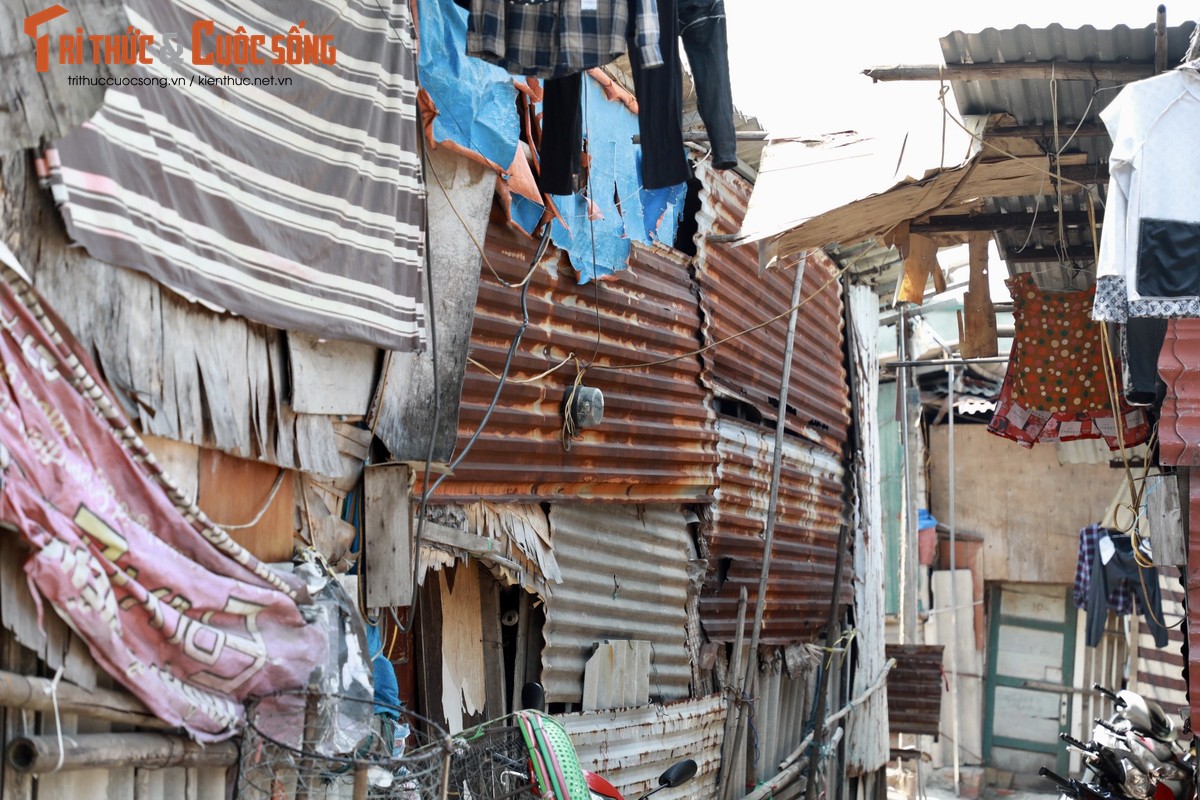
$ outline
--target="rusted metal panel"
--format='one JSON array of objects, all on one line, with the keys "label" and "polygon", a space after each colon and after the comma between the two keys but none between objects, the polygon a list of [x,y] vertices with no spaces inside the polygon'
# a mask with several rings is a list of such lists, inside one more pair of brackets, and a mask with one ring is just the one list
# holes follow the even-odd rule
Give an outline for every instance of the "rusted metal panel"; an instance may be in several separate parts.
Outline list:
[{"label": "rusted metal panel", "polygon": [[896,658],[896,663],[888,677],[888,717],[891,732],[938,735],[943,689],[942,663],[944,646],[940,645],[889,645],[885,648],[887,659]]},{"label": "rusted metal panel", "polygon": [[[702,243],[696,261],[696,274],[705,325],[705,343],[718,342],[783,314],[778,320],[703,353],[716,393],[740,399],[754,406],[764,419],[775,419],[793,277],[792,269],[775,269],[760,273],[754,247]],[[846,441],[849,419],[847,382],[843,359],[842,305],[835,264],[821,252],[810,254],[805,269],[789,400],[789,426],[836,450]],[[703,184],[702,207],[698,217],[701,231],[712,234],[736,232],[740,227],[752,185],[729,172],[715,172],[702,165],[696,171]]]},{"label": "rusted metal panel", "polygon": [[[761,638],[763,644],[786,645],[811,639],[827,622],[837,548],[838,532],[843,519],[843,469],[839,456],[824,448],[790,437],[785,441],[773,554]],[[708,542],[709,574],[706,594],[701,599],[702,621],[711,641],[728,642],[734,640],[739,589],[744,584],[750,593],[752,619],[763,554],[763,532],[766,521],[774,432],[761,426],[721,418],[717,424],[721,461],[720,480]],[[844,566],[842,601],[852,603],[852,563]]]},{"label": "rusted metal panel", "polygon": [[559,717],[570,734],[582,766],[605,777],[626,797],[636,797],[657,785],[658,776],[671,765],[686,758],[694,758],[699,768],[696,778],[681,787],[663,790],[655,797],[678,798],[713,797],[716,791],[726,705],[721,695],[715,695],[681,702],[616,711],[587,712]]},{"label": "rusted metal panel", "polygon": [[[631,501],[702,501],[710,498],[715,482],[715,435],[707,395],[699,379],[698,338],[699,312],[683,255],[659,246],[652,249],[634,245],[630,268],[609,279],[580,287],[568,268],[559,268],[553,248],[534,272],[528,296],[529,326],[513,360],[510,376],[490,421],[455,475],[444,482],[435,497],[500,500],[569,497]],[[469,356],[498,375],[522,316],[519,289],[504,287],[485,264],[478,297]],[[531,381],[573,353],[591,366],[583,381],[602,390],[605,403],[603,422],[565,450],[561,442],[563,398],[577,376],[573,364]],[[535,253],[536,242],[508,228],[494,212],[486,241],[487,263],[508,282],[520,281]],[[468,363],[459,421],[459,451],[478,427],[495,391],[498,379],[474,363]],[[634,369],[611,369],[617,366],[675,359]]]},{"label": "rusted metal panel", "polygon": [[542,679],[549,702],[582,702],[585,664],[596,644],[604,640],[637,639],[650,641],[649,696],[669,700],[688,697],[691,673],[685,642],[688,550],[690,534],[679,506],[611,504],[599,505],[555,505],[550,512],[551,539],[563,580],[546,601]]}]

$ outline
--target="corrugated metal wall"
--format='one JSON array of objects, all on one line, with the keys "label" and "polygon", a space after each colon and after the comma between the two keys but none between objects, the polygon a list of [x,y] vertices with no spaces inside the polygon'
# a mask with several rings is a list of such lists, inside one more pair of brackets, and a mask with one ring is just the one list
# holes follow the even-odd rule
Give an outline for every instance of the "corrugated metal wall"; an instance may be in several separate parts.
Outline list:
[{"label": "corrugated metal wall", "polygon": [[[827,623],[839,532],[843,516],[843,469],[839,456],[827,449],[791,438],[785,441],[774,547],[761,640],[763,644],[785,645],[808,640]],[[717,424],[721,465],[712,529],[709,538],[709,586],[701,601],[702,622],[711,641],[729,642],[734,639],[739,588],[746,585],[750,598],[746,629],[751,621],[760,573],[775,433],[764,427],[721,418]],[[852,564],[847,564],[843,579],[843,600],[852,603]]]},{"label": "corrugated metal wall", "polygon": [[583,767],[604,776],[628,798],[634,798],[657,785],[658,776],[671,765],[686,758],[692,758],[698,763],[699,771],[693,780],[678,788],[664,790],[655,796],[661,799],[715,797],[726,704],[719,694],[698,699],[621,711],[568,714],[559,717],[569,732]]},{"label": "corrugated metal wall", "polygon": [[596,643],[602,640],[644,639],[652,643],[649,686],[651,698],[674,699],[688,697],[692,671],[685,646],[686,611],[690,533],[679,506],[555,505],[550,512],[551,538],[563,580],[546,603],[542,679],[549,702],[581,702],[584,666]]},{"label": "corrugated metal wall", "polygon": [[[684,255],[663,247],[647,248],[634,244],[630,268],[610,279],[580,287],[569,268],[559,269],[553,246],[534,274],[528,298],[530,323],[515,357],[510,377],[486,429],[453,477],[443,483],[436,498],[504,500],[563,497],[609,498],[626,502],[707,500],[715,481],[715,441],[707,392],[699,381],[699,357],[686,354],[698,348],[699,314]],[[503,286],[485,265],[476,310],[469,357],[500,374],[508,346],[521,320],[519,290]],[[546,371],[572,353],[605,367],[682,357],[666,363],[634,369],[588,371],[585,382],[604,391],[604,421],[565,451],[560,441],[562,400],[577,375],[572,364],[533,382],[522,382]],[[485,246],[492,269],[512,283],[522,279],[536,250],[536,242],[510,229],[494,211]],[[458,449],[478,427],[498,380],[469,362],[461,405]]]},{"label": "corrugated metal wall", "polygon": [[[802,299],[791,379],[789,427],[818,439],[826,446],[837,451],[846,440],[849,420],[849,401],[843,357],[841,289],[838,280],[831,280],[837,266],[821,252],[809,254],[802,286]],[[696,273],[705,325],[705,341],[711,343],[747,330],[789,309],[795,266],[759,272],[755,247],[702,243],[696,262]],[[716,393],[749,402],[766,420],[777,418],[779,384],[787,327],[787,316],[703,354]],[[715,172],[700,164],[695,172],[703,184],[700,229],[712,234],[738,231],[752,186],[731,171]]]}]

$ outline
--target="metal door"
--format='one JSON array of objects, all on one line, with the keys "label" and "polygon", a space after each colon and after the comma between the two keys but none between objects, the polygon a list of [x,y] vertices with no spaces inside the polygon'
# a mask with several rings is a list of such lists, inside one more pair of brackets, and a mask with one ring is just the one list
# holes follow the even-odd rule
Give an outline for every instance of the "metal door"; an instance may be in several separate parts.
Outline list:
[{"label": "metal door", "polygon": [[992,588],[989,606],[990,611],[983,754],[986,764],[1013,773],[1018,782],[1038,787],[1037,770],[1043,764],[1064,775],[1068,768],[1068,755],[1057,736],[1070,730],[1076,630],[1076,609],[1070,599],[1070,586],[1029,584],[1008,584]]}]

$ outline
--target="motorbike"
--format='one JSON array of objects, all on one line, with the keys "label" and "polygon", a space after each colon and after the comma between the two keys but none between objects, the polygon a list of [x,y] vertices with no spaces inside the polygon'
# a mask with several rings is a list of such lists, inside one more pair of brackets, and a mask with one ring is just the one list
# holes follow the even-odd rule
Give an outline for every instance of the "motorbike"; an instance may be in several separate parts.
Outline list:
[{"label": "motorbike", "polygon": [[1116,712],[1109,720],[1095,719],[1092,741],[1084,742],[1064,733],[1059,736],[1069,747],[1081,753],[1086,769],[1083,780],[1064,778],[1044,768],[1039,772],[1057,785],[1063,798],[1082,798],[1086,800],[1184,800],[1194,795],[1196,758],[1193,744],[1180,740],[1180,727],[1157,703],[1129,690],[1113,692],[1097,684],[1092,688],[1112,700]]}]

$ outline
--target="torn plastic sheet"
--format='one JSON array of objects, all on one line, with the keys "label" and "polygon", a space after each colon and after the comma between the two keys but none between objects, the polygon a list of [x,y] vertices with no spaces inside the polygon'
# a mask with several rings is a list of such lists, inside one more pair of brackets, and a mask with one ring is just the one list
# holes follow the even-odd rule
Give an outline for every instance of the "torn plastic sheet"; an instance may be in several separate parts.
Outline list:
[{"label": "torn plastic sheet", "polygon": [[638,132],[637,118],[621,102],[609,100],[594,79],[584,75],[584,133],[591,158],[589,189],[595,208],[590,220],[587,201],[582,196],[552,196],[563,220],[554,220],[551,241],[567,252],[582,284],[626,268],[632,241],[650,245],[653,241],[673,242],[686,193],[686,183],[655,190],[644,190],[641,185],[641,147],[631,141]]},{"label": "torn plastic sheet", "polygon": [[452,141],[504,167],[512,163],[519,144],[520,127],[515,104],[517,91],[513,84],[513,77],[501,68],[466,55],[466,12],[449,0],[419,0],[419,20],[421,45],[418,66],[421,84],[435,103],[438,113],[433,123],[435,141]]},{"label": "torn plastic sheet", "polygon": [[[591,161],[590,195],[599,214],[596,219],[588,220],[588,205],[582,197],[553,197],[563,220],[553,222],[552,243],[566,251],[582,283],[626,268],[632,241],[673,243],[686,193],[686,184],[650,191],[641,188],[641,148],[631,140],[638,132],[637,116],[622,101],[608,98],[603,89],[591,76],[584,74],[585,133],[589,138]],[[505,168],[519,158],[520,130],[513,77],[501,68],[466,55],[466,13],[451,0],[420,0],[419,22],[421,34],[419,68],[422,85],[438,112],[432,123],[434,141],[451,141]],[[544,207],[514,187],[509,208],[512,223],[529,234],[543,217]]]}]

